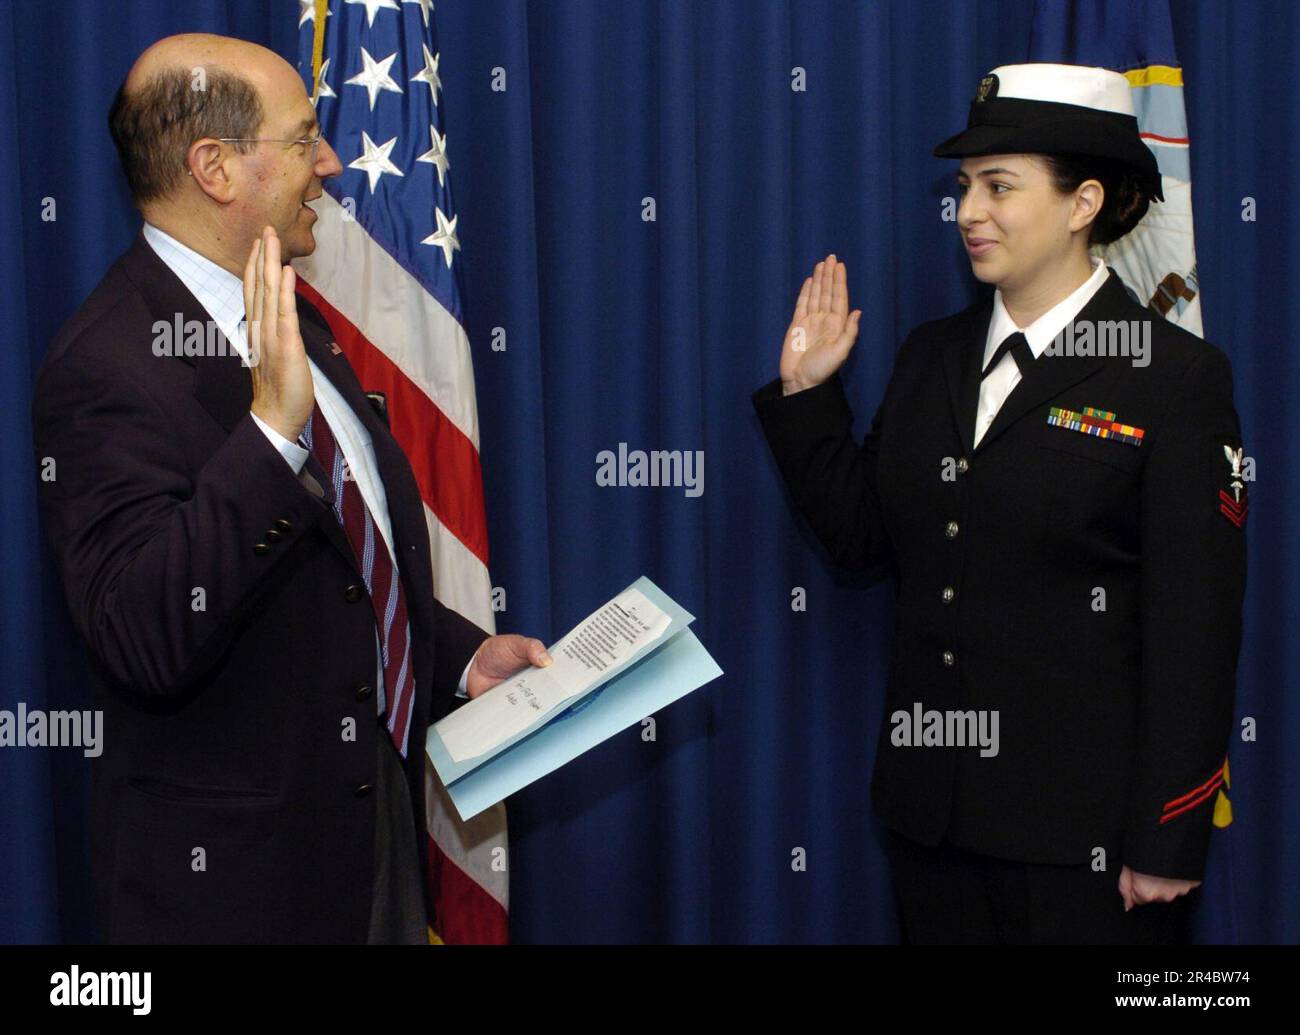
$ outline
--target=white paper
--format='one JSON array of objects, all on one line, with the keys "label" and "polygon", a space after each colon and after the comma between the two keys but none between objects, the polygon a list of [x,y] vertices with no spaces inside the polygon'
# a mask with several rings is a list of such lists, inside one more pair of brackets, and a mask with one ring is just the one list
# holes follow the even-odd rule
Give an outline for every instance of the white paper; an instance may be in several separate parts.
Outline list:
[{"label": "white paper", "polygon": [[636,588],[628,588],[577,625],[550,650],[554,662],[545,668],[532,667],[500,684],[451,713],[437,724],[437,731],[453,761],[460,762],[482,755],[533,725],[563,703],[585,693],[605,681],[611,671],[665,633],[672,620]]}]

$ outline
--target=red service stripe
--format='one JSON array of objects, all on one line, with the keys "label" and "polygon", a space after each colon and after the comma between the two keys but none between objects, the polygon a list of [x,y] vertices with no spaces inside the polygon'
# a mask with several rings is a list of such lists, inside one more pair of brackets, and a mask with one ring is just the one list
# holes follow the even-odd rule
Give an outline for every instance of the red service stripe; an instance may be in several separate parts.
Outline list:
[{"label": "red service stripe", "polygon": [[1239,512],[1234,512],[1221,503],[1220,508],[1221,512],[1232,522],[1238,527],[1242,527],[1246,518],[1246,511],[1244,508]]},{"label": "red service stripe", "polygon": [[1198,806],[1208,799],[1218,790],[1221,780],[1200,793],[1198,797],[1179,808],[1165,812],[1160,819],[1160,823],[1162,824],[1172,819],[1185,812]]},{"label": "red service stripe", "polygon": [[322,313],[366,390],[385,393],[392,433],[408,457],[424,500],[442,524],[484,564],[488,565],[488,543],[480,461],[474,445],[421,389],[414,385],[398,367],[310,285],[299,276],[296,289]]},{"label": "red service stripe", "polygon": [[1175,799],[1164,805],[1163,810],[1167,811],[1179,805],[1188,799],[1203,792],[1208,788],[1212,789],[1210,785],[1216,785],[1223,780],[1222,765],[1209,779],[1202,784],[1180,797]]},{"label": "red service stripe", "polygon": [[1179,138],[1164,136],[1149,132],[1141,132],[1140,137],[1144,139],[1149,139],[1164,143],[1179,145],[1189,145],[1189,138],[1185,137]]}]

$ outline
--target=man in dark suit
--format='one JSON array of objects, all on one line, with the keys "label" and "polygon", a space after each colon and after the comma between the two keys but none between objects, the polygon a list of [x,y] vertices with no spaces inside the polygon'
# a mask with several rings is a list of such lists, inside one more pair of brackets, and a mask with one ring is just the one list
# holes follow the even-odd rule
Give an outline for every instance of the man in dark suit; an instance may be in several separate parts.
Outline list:
[{"label": "man in dark suit", "polygon": [[92,834],[100,928],[109,942],[426,942],[423,746],[427,725],[452,710],[457,695],[474,697],[527,664],[550,663],[541,642],[515,635],[491,637],[435,600],[422,500],[407,459],[371,405],[320,314],[295,294],[292,269],[281,262],[313,251],[311,200],[340,168],[296,71],[265,48],[222,37],[187,35],[160,41],[140,56],[114,102],[109,123],[146,227],[52,344],[38,379],[33,407],[36,453],[53,461],[54,477],[42,485],[45,525],[76,627],[89,645],[98,703],[105,713],[104,751],[94,771]]},{"label": "man in dark suit", "polygon": [[1088,235],[1114,213],[1095,178],[1062,192],[1031,152],[1077,149],[1088,135],[1101,155],[1134,166],[1159,196],[1155,163],[1139,142],[1122,75],[1070,66],[1012,66],[998,70],[1005,95],[1021,83],[1033,89],[995,105],[999,75],[986,77],[967,132],[944,154],[963,156],[961,226],[977,277],[1000,286],[995,298],[917,328],[906,338],[864,443],[852,440],[853,416],[836,371],[856,338],[860,312],[849,313],[844,267],[831,255],[804,285],[783,353],[781,376],[753,395],[758,417],[792,497],[834,560],[851,569],[898,575],[895,645],[872,786],[874,809],[895,835],[892,854],[905,927],[916,941],[1176,941],[1186,895],[1201,879],[1231,725],[1245,576],[1246,487],[1229,362],[1222,352],[1135,302],[1115,272],[1087,256]]}]

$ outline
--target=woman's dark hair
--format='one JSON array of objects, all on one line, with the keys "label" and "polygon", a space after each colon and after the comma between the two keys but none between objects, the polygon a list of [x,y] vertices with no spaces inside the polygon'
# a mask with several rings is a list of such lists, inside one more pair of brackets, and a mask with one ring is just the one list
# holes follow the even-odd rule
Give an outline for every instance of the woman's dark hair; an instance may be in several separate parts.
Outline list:
[{"label": "woman's dark hair", "polygon": [[1109,244],[1130,232],[1148,211],[1150,196],[1142,185],[1141,175],[1126,164],[1103,158],[1071,154],[1042,154],[1037,156],[1043,161],[1052,177],[1056,190],[1063,194],[1071,193],[1086,180],[1097,179],[1104,189],[1103,206],[1091,226],[1089,244]]}]

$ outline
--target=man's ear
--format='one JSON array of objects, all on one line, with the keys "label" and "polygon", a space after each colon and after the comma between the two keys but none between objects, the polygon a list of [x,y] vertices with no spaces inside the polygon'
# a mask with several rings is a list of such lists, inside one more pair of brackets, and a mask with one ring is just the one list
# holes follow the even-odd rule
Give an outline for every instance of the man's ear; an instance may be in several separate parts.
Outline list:
[{"label": "man's ear", "polygon": [[204,138],[193,142],[187,153],[187,171],[202,191],[214,200],[223,204],[233,200],[235,185],[232,178],[231,155],[222,148],[221,142],[213,138]]},{"label": "man's ear", "polygon": [[1104,202],[1104,189],[1099,181],[1094,178],[1085,181],[1076,188],[1074,194],[1074,201],[1068,226],[1072,232],[1085,229],[1091,225],[1099,215]]}]

